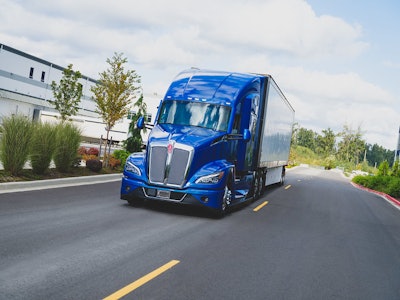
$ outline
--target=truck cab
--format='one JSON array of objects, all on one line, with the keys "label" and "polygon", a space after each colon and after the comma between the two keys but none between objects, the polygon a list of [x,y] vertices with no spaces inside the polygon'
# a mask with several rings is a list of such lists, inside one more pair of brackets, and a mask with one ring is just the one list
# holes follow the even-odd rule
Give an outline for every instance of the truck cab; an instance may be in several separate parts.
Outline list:
[{"label": "truck cab", "polygon": [[[260,196],[266,181],[267,166],[261,168],[260,163],[266,107],[265,102],[270,78],[263,75],[196,70],[192,69],[180,73],[171,84],[159,107],[154,127],[149,135],[146,151],[132,154],[128,159],[124,171],[121,188],[121,198],[134,205],[143,200],[156,200],[203,206],[223,215],[228,207]],[[139,127],[143,126],[143,122],[138,122]]]}]

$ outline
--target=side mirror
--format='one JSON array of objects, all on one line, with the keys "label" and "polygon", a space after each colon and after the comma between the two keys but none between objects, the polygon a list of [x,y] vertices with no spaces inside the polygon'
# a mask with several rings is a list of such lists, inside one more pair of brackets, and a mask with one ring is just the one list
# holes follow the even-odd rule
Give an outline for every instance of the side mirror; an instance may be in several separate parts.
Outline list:
[{"label": "side mirror", "polygon": [[144,128],[144,118],[142,115],[137,121],[137,128],[142,129]]},{"label": "side mirror", "polygon": [[251,133],[250,133],[249,129],[244,129],[243,136],[243,140],[246,142],[250,141],[251,137]]}]

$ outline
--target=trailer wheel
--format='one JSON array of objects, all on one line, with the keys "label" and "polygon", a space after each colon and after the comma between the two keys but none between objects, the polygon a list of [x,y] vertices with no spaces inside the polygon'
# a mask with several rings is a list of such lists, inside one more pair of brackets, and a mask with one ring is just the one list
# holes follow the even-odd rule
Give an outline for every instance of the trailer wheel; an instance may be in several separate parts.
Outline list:
[{"label": "trailer wheel", "polygon": [[284,185],[285,181],[285,167],[282,168],[282,173],[280,181],[280,185]]},{"label": "trailer wheel", "polygon": [[256,171],[254,175],[253,190],[253,195],[254,201],[258,200],[261,196],[263,193],[263,187],[265,183],[262,171]]}]

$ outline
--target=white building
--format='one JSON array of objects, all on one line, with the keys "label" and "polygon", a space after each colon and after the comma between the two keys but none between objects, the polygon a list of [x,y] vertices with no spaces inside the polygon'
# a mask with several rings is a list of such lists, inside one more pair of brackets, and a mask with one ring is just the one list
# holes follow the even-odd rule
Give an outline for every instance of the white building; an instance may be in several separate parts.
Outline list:
[{"label": "white building", "polygon": [[[21,114],[33,120],[50,121],[55,121],[59,115],[58,113],[48,101],[54,99],[51,84],[52,81],[59,82],[63,75],[63,71],[65,68],[8,46],[0,43],[0,123],[3,117],[15,114]],[[106,137],[105,125],[96,111],[96,107],[95,103],[92,99],[93,94],[89,89],[96,84],[96,80],[83,75],[79,81],[82,85],[83,89],[80,106],[77,116],[72,117],[73,122],[81,128],[83,137],[88,140],[98,140],[101,136]],[[112,128],[110,135],[114,141],[121,141],[127,138],[128,130],[130,121],[127,116]],[[144,94],[144,99],[148,106],[148,113],[147,122],[153,123],[156,112],[156,108],[160,99],[156,94],[150,95]]]}]

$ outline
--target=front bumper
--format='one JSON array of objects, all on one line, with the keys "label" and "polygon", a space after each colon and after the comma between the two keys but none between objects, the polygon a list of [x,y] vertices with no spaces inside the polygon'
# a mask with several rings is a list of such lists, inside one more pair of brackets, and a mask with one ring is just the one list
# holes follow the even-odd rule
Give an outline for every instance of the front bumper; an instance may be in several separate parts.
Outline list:
[{"label": "front bumper", "polygon": [[182,189],[175,189],[167,187],[155,186],[151,186],[143,182],[131,179],[125,176],[122,179],[120,198],[123,200],[138,199],[142,199],[152,201],[164,201],[183,204],[203,206],[214,209],[220,209],[223,196],[225,190],[207,190],[190,187]]}]

